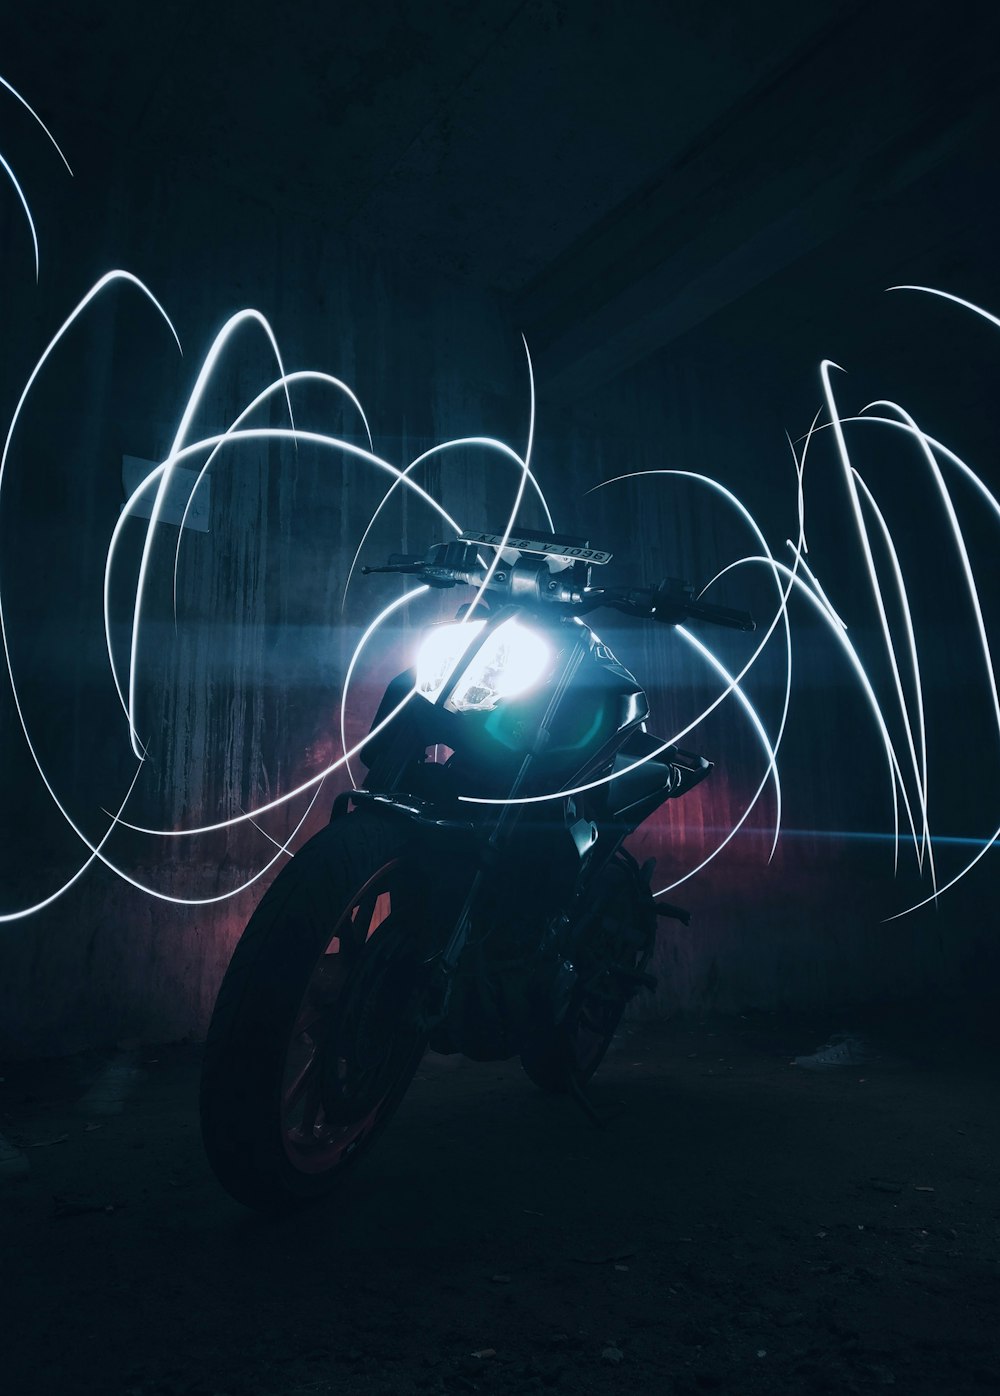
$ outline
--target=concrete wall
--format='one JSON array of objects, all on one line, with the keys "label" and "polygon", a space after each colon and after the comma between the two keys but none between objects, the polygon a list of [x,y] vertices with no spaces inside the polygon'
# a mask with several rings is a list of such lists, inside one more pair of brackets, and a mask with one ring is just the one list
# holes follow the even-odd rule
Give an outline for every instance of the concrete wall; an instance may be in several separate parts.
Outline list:
[{"label": "concrete wall", "polygon": [[[465,434],[495,435],[520,447],[527,428],[527,385],[515,323],[503,300],[331,234],[318,219],[297,215],[162,154],[148,171],[136,149],[98,151],[76,181],[33,181],[43,278],[34,286],[26,231],[12,199],[0,203],[4,320],[0,401],[5,420],[46,341],[78,298],[111,265],[140,274],[175,319],[186,357],[134,290],[118,289],[92,309],[43,373],[20,421],[0,500],[0,563],[9,645],[32,738],[61,800],[93,841],[102,836],[136,769],[104,653],[101,586],[106,548],[122,502],[121,456],[162,457],[211,337],[231,312],[252,304],[270,317],[289,368],[322,368],[349,381],[370,413],[376,449],[401,465],[430,443]],[[959,432],[959,446],[982,461],[993,425],[982,409],[988,348],[949,331],[927,361],[933,318],[874,306],[870,268],[861,290],[830,285],[829,265],[801,263],[643,365],[567,406],[540,399],[536,461],[561,525],[615,550],[619,579],[679,574],[703,581],[752,542],[725,508],[696,486],[637,481],[585,498],[587,488],[621,471],[676,466],[720,477],[756,512],[775,549],[795,530],[794,476],[781,431],[804,431],[818,400],[813,366],[823,352],[864,369],[854,405],[889,390]],[[137,712],[149,752],[128,810],[137,823],[163,827],[213,821],[268,798],[314,773],[339,749],[336,714],[346,663],[359,630],[396,591],[388,578],[355,583],[343,617],[339,606],[351,552],[382,490],[374,474],[317,450],[251,446],[225,453],[213,475],[210,531],[183,536],[177,631],[171,615],[172,527],[153,560]],[[996,965],[987,912],[985,865],[939,911],[883,926],[880,919],[922,895],[908,863],[893,883],[890,848],[829,834],[885,833],[892,821],[882,756],[867,710],[823,630],[798,610],[798,667],[783,767],[788,835],[768,865],[768,792],[749,832],[674,896],[697,913],[691,930],[667,927],[660,959],[663,987],[647,1010],[827,1005],[982,986]],[[259,865],[268,840],[248,826],[190,843],[117,833],[106,850],[132,878],[166,894],[207,900],[195,908],[155,899],[95,865],[52,906],[0,926],[0,1053],[45,1055],[119,1039],[164,1040],[203,1032],[224,964],[261,887],[212,904]],[[937,518],[902,457],[892,463],[907,492],[898,521],[916,571],[927,662],[937,828],[958,835],[987,833],[993,808],[988,719],[967,620],[953,630],[954,567],[937,583]],[[5,792],[0,870],[4,912],[47,897],[87,856],[60,819],[26,755],[9,693],[0,695]],[[687,740],[719,764],[709,783],[643,833],[636,847],[681,873],[707,854],[751,798],[764,769],[754,732],[730,702]],[[811,541],[824,581],[865,645],[882,692],[887,678],[828,450],[817,447]],[[670,736],[716,691],[702,661],[667,634],[614,625],[607,637],[650,688],[656,730]],[[505,517],[511,473],[471,451],[430,468],[423,480],[459,520],[488,526]],[[262,335],[244,329],[198,417],[199,428],[222,431],[274,370]],[[423,506],[399,503],[372,534],[369,556],[430,543],[440,530]],[[375,650],[354,721],[358,732],[412,633],[406,620]],[[116,646],[122,646],[142,526],[129,525],[113,590]],[[772,734],[781,714],[783,668],[779,649],[757,669],[750,690]],[[300,421],[361,438],[354,415],[316,392],[302,397]],[[768,584],[730,579],[718,597],[768,613]],[[267,818],[268,835],[283,840],[306,807],[304,800]],[[722,636],[715,647],[732,669],[746,653],[746,641]],[[324,821],[332,785],[298,837]],[[826,290],[811,315],[802,299],[814,285]],[[942,859],[955,869],[963,850],[949,847]],[[913,278],[935,269],[915,258]]]},{"label": "concrete wall", "polygon": [[[103,835],[137,768],[105,652],[102,609],[103,561],[123,500],[121,457],[162,458],[212,338],[229,314],[250,304],[270,317],[288,369],[323,369],[349,382],[369,413],[376,451],[401,466],[436,440],[483,433],[523,442],[529,420],[524,350],[489,296],[365,254],[313,222],[293,218],[168,163],[149,176],[128,162],[97,185],[48,184],[34,201],[44,262],[37,289],[17,208],[1,205],[0,242],[8,310],[0,388],[8,414],[50,334],[101,272],[120,265],[142,276],[175,320],[186,354],[181,359],[160,319],[131,286],[111,290],[74,328],[40,378],[19,423],[0,500],[0,565],[10,652],[32,741],[61,801],[94,843]],[[228,450],[212,472],[209,532],[184,530],[175,631],[170,576],[178,530],[166,524],[152,561],[140,661],[139,728],[150,750],[127,810],[136,823],[167,828],[222,818],[305,781],[339,749],[338,706],[347,661],[361,628],[396,591],[390,578],[356,579],[347,610],[340,608],[349,559],[390,478],[332,451],[264,445]],[[229,951],[263,884],[233,901],[188,908],[153,898],[95,865],[53,905],[0,927],[0,1051],[63,1051],[122,1036],[165,1039],[202,1032]],[[84,864],[87,853],[66,827],[28,757],[6,682],[1,701],[5,799],[0,870],[4,913],[43,900]],[[246,824],[230,835],[181,842],[117,833],[104,851],[136,880],[169,895],[208,900],[239,884],[273,846]],[[514,472],[470,449],[429,468],[422,479],[455,517],[476,524],[499,513]],[[221,431],[277,373],[264,335],[253,327],[234,340],[196,422],[199,431]],[[443,533],[431,510],[397,498],[369,540],[369,562],[411,543],[422,549]],[[115,652],[126,666],[131,596],[145,523],[126,528],[112,586]],[[299,424],[367,444],[356,413],[329,390],[308,390],[295,400]],[[405,616],[372,653],[374,675],[396,673],[410,626]],[[264,820],[271,838],[286,838],[309,802],[304,798]],[[378,696],[370,681],[360,691],[353,731],[364,730]],[[325,822],[335,781],[299,836]],[[286,424],[278,408],[257,422]]]}]

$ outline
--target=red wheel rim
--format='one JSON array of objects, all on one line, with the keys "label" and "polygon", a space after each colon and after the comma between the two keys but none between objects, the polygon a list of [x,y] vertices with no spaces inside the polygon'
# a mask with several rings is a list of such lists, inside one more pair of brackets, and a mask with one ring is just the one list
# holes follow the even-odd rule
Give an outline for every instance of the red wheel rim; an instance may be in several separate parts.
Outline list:
[{"label": "red wheel rim", "polygon": [[[360,889],[335,924],[319,956],[297,1010],[290,1033],[281,1086],[281,1133],[285,1155],[298,1172],[316,1174],[327,1172],[349,1158],[371,1132],[400,1075],[393,1067],[398,1051],[398,1032],[387,1032],[368,1002],[351,1003],[352,997],[363,1000],[365,984],[357,983],[363,964],[378,964],[378,937],[389,935],[401,862],[395,858],[381,867]],[[343,1019],[353,1008],[356,1030],[349,1055],[337,1055],[342,1051]]]}]

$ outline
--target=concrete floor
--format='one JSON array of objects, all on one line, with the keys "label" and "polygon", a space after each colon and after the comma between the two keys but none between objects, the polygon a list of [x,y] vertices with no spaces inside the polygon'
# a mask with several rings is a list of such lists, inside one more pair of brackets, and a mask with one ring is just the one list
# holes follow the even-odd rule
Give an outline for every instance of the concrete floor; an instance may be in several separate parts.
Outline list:
[{"label": "concrete floor", "polygon": [[[5,1068],[0,1086],[0,1215],[3,1219],[2,1386],[14,1396],[55,1393],[110,1396],[317,1396],[321,1393],[608,1392],[865,1392],[885,1389],[948,1396],[1000,1387],[997,1049],[918,1017],[885,1021],[795,1020],[766,1015],[629,1029],[616,1043],[592,1093],[609,1126],[597,1131],[571,1101],[542,1097],[512,1063],[485,1066],[429,1057],[386,1135],[335,1202],[280,1222],[261,1220],[228,1200],[202,1159],[196,1119],[197,1048],[137,1049]],[[853,1035],[832,1045],[832,1064],[793,1061],[828,1045],[836,1028]]]}]

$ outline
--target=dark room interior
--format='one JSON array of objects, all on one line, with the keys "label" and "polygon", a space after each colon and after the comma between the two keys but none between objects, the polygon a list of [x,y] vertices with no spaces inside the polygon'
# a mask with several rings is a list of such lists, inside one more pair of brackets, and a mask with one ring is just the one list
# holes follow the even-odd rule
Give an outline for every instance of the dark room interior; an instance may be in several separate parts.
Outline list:
[{"label": "dark room interior", "polygon": [[[0,850],[0,1383],[14,1396],[304,1396],[308,1394],[901,1392],[946,1396],[1000,1389],[1000,1200],[997,1193],[1000,944],[995,907],[1000,771],[1000,405],[1000,9],[901,1],[408,0],[244,5],[64,0],[0,14],[0,747],[6,796]],[[323,929],[294,987],[279,918]],[[291,1117],[286,1078],[296,1033],[311,1051]],[[525,616],[553,641],[530,679]],[[479,768],[461,745],[474,734],[497,749]],[[279,1146],[250,1116],[282,1110]]]}]

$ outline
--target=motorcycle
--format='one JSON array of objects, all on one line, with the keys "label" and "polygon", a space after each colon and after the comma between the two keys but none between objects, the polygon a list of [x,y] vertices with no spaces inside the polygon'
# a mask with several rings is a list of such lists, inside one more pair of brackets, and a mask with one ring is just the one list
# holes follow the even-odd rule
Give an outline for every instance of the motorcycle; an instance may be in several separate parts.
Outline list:
[{"label": "motorcycle", "polygon": [[656,983],[647,971],[660,915],[687,920],[684,910],[653,899],[653,859],[640,866],[623,842],[665,800],[681,797],[709,774],[712,762],[659,740],[646,730],[647,700],[639,683],[582,619],[599,606],[672,625],[688,619],[753,631],[750,613],[706,604],[677,578],[641,588],[591,586],[592,569],[611,560],[584,539],[521,529],[514,534],[468,533],[419,557],[397,556],[370,572],[405,573],[434,588],[476,587],[476,596],[453,620],[427,628],[411,666],[389,684],[361,752],[369,773],[362,787],[338,795],[328,825],[305,844],[272,882],[245,929],[221,985],[207,1038],[201,1084],[201,1129],[210,1165],[231,1196],[254,1208],[276,1210],[324,1197],[376,1137],[400,1102],[427,1048],[489,1062],[518,1056],[528,1077],[547,1092],[572,1092],[589,1109],[584,1088],[602,1061],[630,998]]}]

